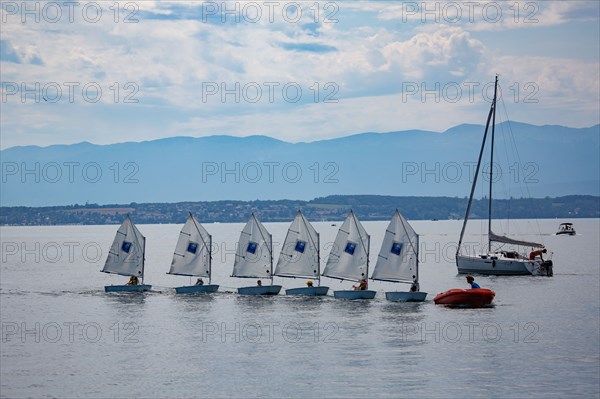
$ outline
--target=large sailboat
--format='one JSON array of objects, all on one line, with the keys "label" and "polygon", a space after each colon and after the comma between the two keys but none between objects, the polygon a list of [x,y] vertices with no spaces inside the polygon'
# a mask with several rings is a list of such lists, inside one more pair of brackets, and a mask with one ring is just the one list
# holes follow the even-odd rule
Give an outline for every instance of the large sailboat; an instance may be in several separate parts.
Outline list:
[{"label": "large sailboat", "polygon": [[342,225],[339,230],[332,248],[325,268],[322,274],[324,276],[336,279],[354,281],[360,284],[353,290],[338,290],[334,291],[334,297],[340,299],[374,299],[376,292],[368,289],[368,282],[370,237],[355,215],[353,211],[351,211]]},{"label": "large sailboat", "polygon": [[[187,220],[180,233],[168,274],[194,277],[198,277],[198,281],[195,285],[176,287],[175,289],[177,294],[192,293],[208,293],[217,292],[219,285],[210,284],[211,272],[212,237],[190,212]],[[202,278],[208,278],[208,284],[204,284]]]},{"label": "large sailboat", "polygon": [[[482,143],[467,206],[466,212],[460,236],[456,254],[456,262],[459,274],[469,274],[473,273],[491,275],[537,275],[541,274],[552,275],[552,266],[551,261],[542,262],[536,259],[530,259],[525,252],[527,248],[542,250],[545,246],[540,243],[513,239],[502,235],[495,234],[492,230],[492,190],[494,181],[493,168],[490,168],[489,177],[487,248],[487,252],[478,254],[463,254],[461,250],[466,227],[470,216],[471,207],[488,135],[488,131],[491,125],[490,152],[490,166],[494,161],[494,153],[495,125],[498,87],[498,76],[496,76],[494,90],[494,94],[487,120]],[[521,248],[521,250],[512,249],[508,250],[502,249],[506,244],[512,247]],[[492,249],[495,244],[497,249]]]},{"label": "large sailboat", "polygon": [[386,299],[391,301],[414,302],[421,302],[425,300],[427,293],[419,291],[419,237],[407,220],[396,210],[386,230],[385,236],[379,254],[371,279],[382,281],[411,284],[411,292],[386,292]]},{"label": "large sailboat", "polygon": [[[122,275],[131,277],[130,281],[135,280],[136,284],[118,285],[105,286],[105,292],[142,292],[151,290],[151,285],[143,284],[145,256],[145,238],[133,223],[128,214],[117,232],[108,254],[107,259],[102,272]],[[141,280],[141,284],[136,283]]]},{"label": "large sailboat", "polygon": [[319,234],[305,217],[299,209],[296,215],[288,230],[277,264],[274,275],[279,277],[302,278],[317,280],[319,286],[312,286],[312,280],[308,282],[309,286],[289,289],[285,290],[287,295],[323,296],[327,294],[329,288],[324,286],[320,286],[320,243]]},{"label": "large sailboat", "polygon": [[281,285],[273,285],[273,253],[272,236],[259,221],[253,213],[242,231],[238,244],[233,270],[232,277],[245,278],[267,278],[271,280],[271,285],[263,285],[259,279],[260,285],[238,288],[238,294],[245,295],[277,295],[281,289]]}]

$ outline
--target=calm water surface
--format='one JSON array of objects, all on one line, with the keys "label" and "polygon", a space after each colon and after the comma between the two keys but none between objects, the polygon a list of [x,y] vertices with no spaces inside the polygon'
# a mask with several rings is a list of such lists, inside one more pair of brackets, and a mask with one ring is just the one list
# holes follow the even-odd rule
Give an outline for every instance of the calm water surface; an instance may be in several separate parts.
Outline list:
[{"label": "calm water surface", "polygon": [[[429,293],[427,302],[420,304],[389,303],[384,299],[384,290],[407,290],[407,286],[371,282],[370,288],[379,291],[374,301],[338,301],[331,297],[312,299],[281,296],[265,298],[241,297],[234,294],[236,286],[253,285],[255,281],[231,278],[236,242],[243,224],[205,224],[218,248],[214,253],[213,282],[221,285],[220,293],[208,296],[175,296],[172,287],[190,284],[190,278],[166,275],[181,225],[138,225],[147,240],[146,282],[154,285],[152,292],[144,294],[104,294],[103,285],[124,283],[128,278],[99,273],[117,226],[1,227],[2,255],[0,295],[2,331],[0,381],[2,398],[41,397],[76,397],[80,398],[135,397],[161,398],[198,397],[482,397],[592,398],[600,396],[599,316],[600,312],[600,220],[576,220],[577,237],[553,236],[561,220],[513,221],[509,227],[512,233],[540,228],[543,242],[553,251],[555,277],[477,277],[478,284],[496,291],[495,307],[483,309],[451,309],[434,305],[431,300],[438,292],[454,287],[466,287],[464,276],[457,275],[453,257],[461,221],[417,221],[412,224],[421,237],[421,288]],[[387,222],[365,222],[365,226],[371,237],[371,261],[374,266]],[[323,259],[327,254],[341,222],[314,223],[321,236]],[[289,224],[265,223],[274,238],[276,258]],[[480,228],[476,222],[465,238],[471,248],[478,249]],[[323,284],[335,289],[348,289],[352,283],[323,279]],[[304,285],[304,280],[275,279],[286,288]],[[519,235],[524,239],[540,239],[535,236]]]}]

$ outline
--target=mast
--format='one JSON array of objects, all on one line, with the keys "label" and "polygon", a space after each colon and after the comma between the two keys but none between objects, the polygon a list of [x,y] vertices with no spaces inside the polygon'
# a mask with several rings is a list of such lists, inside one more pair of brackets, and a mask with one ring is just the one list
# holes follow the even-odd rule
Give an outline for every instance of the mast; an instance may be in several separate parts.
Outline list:
[{"label": "mast", "polygon": [[209,235],[209,240],[208,257],[209,255],[208,264],[208,269],[209,279],[208,283],[209,285],[211,284],[212,270],[211,268],[212,264],[212,235]]},{"label": "mast", "polygon": [[[480,168],[483,154],[487,137],[488,130],[493,111],[494,113],[495,104],[493,103],[490,109],[487,120],[481,147],[476,168],[468,202],[464,220],[457,248],[456,255],[457,256],[459,255],[461,246],[469,216],[475,189]],[[497,75],[496,77],[496,85],[497,83]]]},{"label": "mast", "polygon": [[491,143],[490,168],[489,179],[490,177],[489,186],[489,194],[488,217],[488,251],[492,252],[491,251],[491,239],[492,233],[491,229],[492,211],[492,198],[493,176],[493,167],[494,145],[495,120],[496,112],[497,85],[498,83],[498,75],[496,75],[494,90],[494,95],[492,105],[492,120]]},{"label": "mast", "polygon": [[271,284],[272,286],[274,281],[273,270],[273,260],[272,241],[272,234],[269,233],[270,247],[271,248],[270,253],[270,274]]},{"label": "mast", "polygon": [[366,283],[365,289],[368,289],[368,284],[369,266],[369,262],[370,252],[369,254],[370,246],[370,235],[367,235],[367,256],[366,271],[366,275],[364,279],[364,280]]},{"label": "mast", "polygon": [[141,272],[142,272],[141,276],[142,284],[143,286],[144,275],[145,259],[145,255],[146,239],[147,238],[143,237],[143,246],[142,263],[142,268]]},{"label": "mast", "polygon": [[416,238],[416,248],[415,252],[416,260],[416,281],[417,291],[420,291],[419,282],[419,236],[417,233]]},{"label": "mast", "polygon": [[320,286],[320,276],[321,278],[320,271],[320,235],[317,231],[317,276],[318,286]]}]

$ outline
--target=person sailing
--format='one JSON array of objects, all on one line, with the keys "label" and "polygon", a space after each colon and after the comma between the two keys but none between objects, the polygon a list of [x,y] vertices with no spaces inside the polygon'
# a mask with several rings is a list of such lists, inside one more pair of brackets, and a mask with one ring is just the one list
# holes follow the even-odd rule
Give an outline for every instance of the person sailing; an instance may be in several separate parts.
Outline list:
[{"label": "person sailing", "polygon": [[138,278],[135,276],[131,276],[129,281],[128,281],[127,285],[138,285],[139,283]]}]

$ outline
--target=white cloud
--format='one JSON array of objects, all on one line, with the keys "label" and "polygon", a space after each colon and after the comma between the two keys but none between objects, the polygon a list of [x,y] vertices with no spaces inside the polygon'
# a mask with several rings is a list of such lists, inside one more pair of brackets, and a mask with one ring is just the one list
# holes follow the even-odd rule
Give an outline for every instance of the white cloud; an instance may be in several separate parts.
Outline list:
[{"label": "white cloud", "polygon": [[[154,138],[183,134],[268,134],[288,140],[310,140],[366,131],[420,129],[442,130],[461,122],[479,123],[480,103],[422,100],[420,92],[403,99],[402,89],[443,87],[476,83],[475,94],[499,72],[503,86],[512,96],[519,90],[518,102],[512,100],[517,120],[582,126],[598,123],[598,60],[589,63],[568,57],[532,56],[497,51],[497,43],[504,41],[501,31],[519,27],[510,13],[511,2],[502,2],[504,20],[494,24],[489,21],[422,23],[418,16],[405,14],[411,2],[341,2],[336,16],[338,23],[324,23],[325,10],[321,9],[317,23],[310,3],[303,3],[302,20],[293,24],[278,15],[271,23],[265,9],[258,23],[205,21],[200,2],[140,2],[137,23],[123,23],[128,11],[122,9],[117,23],[109,8],[113,3],[103,3],[106,17],[94,24],[77,17],[74,22],[21,24],[20,17],[3,14],[2,39],[22,63],[2,59],[2,82],[24,83],[73,82],[99,84],[104,94],[96,104],[82,100],[80,92],[71,104],[65,92],[58,104],[23,104],[18,94],[5,99],[0,117],[3,133],[1,146],[84,141],[108,142]],[[568,32],[575,22],[598,21],[596,2],[539,2],[534,15],[540,21],[532,26]],[[230,94],[223,103],[217,95],[204,102],[201,89],[211,82],[228,86],[257,83],[264,91],[260,102],[234,101]],[[287,83],[298,83],[304,89],[301,102],[294,104],[283,100],[280,87]],[[124,96],[132,92],[124,87],[131,82],[137,85],[139,104],[123,104]],[[323,87],[330,82],[337,90],[338,104],[322,104],[323,96],[332,93]],[[536,103],[523,103],[523,96],[532,92],[527,83],[537,84]],[[267,97],[267,82],[279,83],[273,103]],[[476,32],[494,29],[493,42]],[[320,96],[316,104],[313,97],[318,86]],[[116,103],[115,82],[120,90]]]}]

